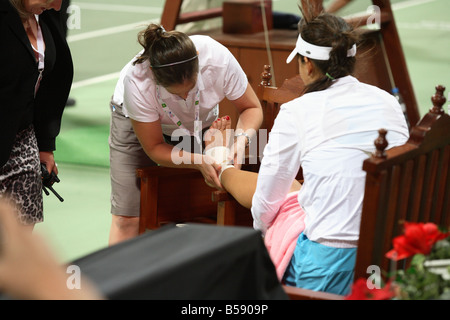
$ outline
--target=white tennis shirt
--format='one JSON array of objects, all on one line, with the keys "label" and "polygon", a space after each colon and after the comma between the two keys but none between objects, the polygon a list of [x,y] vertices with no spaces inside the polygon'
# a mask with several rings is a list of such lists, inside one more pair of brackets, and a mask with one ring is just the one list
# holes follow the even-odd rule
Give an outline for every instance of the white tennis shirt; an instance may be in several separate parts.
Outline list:
[{"label": "white tennis shirt", "polygon": [[269,140],[264,150],[256,191],[253,198],[252,214],[254,218],[254,227],[264,232],[270,226],[300,167],[303,169],[304,183],[298,195],[298,201],[306,213],[304,234],[311,240],[322,243],[337,241],[358,241],[360,221],[366,174],[362,169],[363,162],[375,150],[374,141],[378,136],[378,130],[384,128],[388,130],[387,138],[390,148],[405,143],[409,136],[406,122],[400,106],[392,95],[376,87],[362,83],[353,77],[348,76],[339,79],[327,90],[305,94],[301,97],[282,105],[269,136]]},{"label": "white tennis shirt", "polygon": [[[224,99],[235,100],[243,96],[248,84],[247,77],[238,62],[226,47],[208,36],[196,35],[190,37],[194,43],[198,52],[199,62],[199,72],[196,86],[190,91],[186,100],[170,93],[162,87],[160,87],[161,98],[176,115],[186,128],[193,134],[195,116],[194,103],[199,90],[200,119],[202,123],[202,128],[209,127],[219,115],[218,103]],[[148,122],[161,121],[163,133],[169,136],[177,128],[172,119],[167,116],[157,98],[156,85],[148,60],[141,64],[132,65],[133,59],[123,68],[113,96],[113,101],[118,104],[123,104],[124,114],[137,121]]]}]

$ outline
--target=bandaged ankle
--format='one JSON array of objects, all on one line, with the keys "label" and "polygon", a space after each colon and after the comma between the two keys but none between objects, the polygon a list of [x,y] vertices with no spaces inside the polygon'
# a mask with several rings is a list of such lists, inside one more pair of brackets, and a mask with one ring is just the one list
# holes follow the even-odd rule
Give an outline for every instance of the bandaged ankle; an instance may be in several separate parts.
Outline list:
[{"label": "bandaged ankle", "polygon": [[223,166],[227,164],[229,153],[230,152],[228,148],[224,146],[218,146],[209,149],[205,151],[205,155],[206,155],[214,159],[216,163],[221,165]]}]

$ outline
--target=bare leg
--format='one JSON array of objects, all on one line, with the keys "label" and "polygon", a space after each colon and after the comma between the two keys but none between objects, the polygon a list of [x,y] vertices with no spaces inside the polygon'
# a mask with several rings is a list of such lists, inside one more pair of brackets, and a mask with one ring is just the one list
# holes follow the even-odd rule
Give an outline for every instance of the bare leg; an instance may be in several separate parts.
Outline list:
[{"label": "bare leg", "polygon": [[128,217],[124,216],[112,215],[112,221],[110,230],[109,241],[110,246],[118,243],[138,236],[139,232],[139,217]]},{"label": "bare leg", "polygon": [[[252,204],[252,199],[256,189],[258,174],[253,172],[239,170],[233,167],[231,167],[222,172],[221,177],[221,182],[224,189],[228,192],[243,206],[250,209]],[[224,117],[213,123],[210,129],[206,134],[210,135],[208,141],[205,142],[205,150],[213,147],[226,145],[229,137],[229,132],[231,132],[231,120]],[[290,192],[300,190],[301,184],[296,180],[294,180]]]}]

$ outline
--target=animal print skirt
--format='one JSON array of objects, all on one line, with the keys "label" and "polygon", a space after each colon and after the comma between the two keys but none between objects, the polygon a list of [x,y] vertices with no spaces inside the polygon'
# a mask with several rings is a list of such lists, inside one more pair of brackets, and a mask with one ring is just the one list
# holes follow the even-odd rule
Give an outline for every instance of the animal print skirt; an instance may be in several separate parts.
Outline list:
[{"label": "animal print skirt", "polygon": [[16,208],[19,221],[23,224],[30,225],[43,221],[43,207],[42,182],[39,153],[35,134],[33,126],[30,127],[18,133],[9,159],[5,165],[0,168],[0,198],[8,197]]}]

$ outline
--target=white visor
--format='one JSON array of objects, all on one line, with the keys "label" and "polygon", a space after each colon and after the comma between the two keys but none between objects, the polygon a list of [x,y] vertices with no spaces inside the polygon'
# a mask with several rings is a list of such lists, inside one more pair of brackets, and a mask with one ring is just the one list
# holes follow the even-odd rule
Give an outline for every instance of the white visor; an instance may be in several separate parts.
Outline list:
[{"label": "white visor", "polygon": [[[329,60],[332,47],[324,47],[311,44],[307,42],[302,39],[301,35],[299,35],[296,43],[296,47],[294,49],[287,58],[286,63],[289,64],[297,54],[300,54],[311,59],[320,60]],[[347,57],[355,57],[357,49],[356,48],[356,44],[354,44],[351,49],[347,50]]]}]

